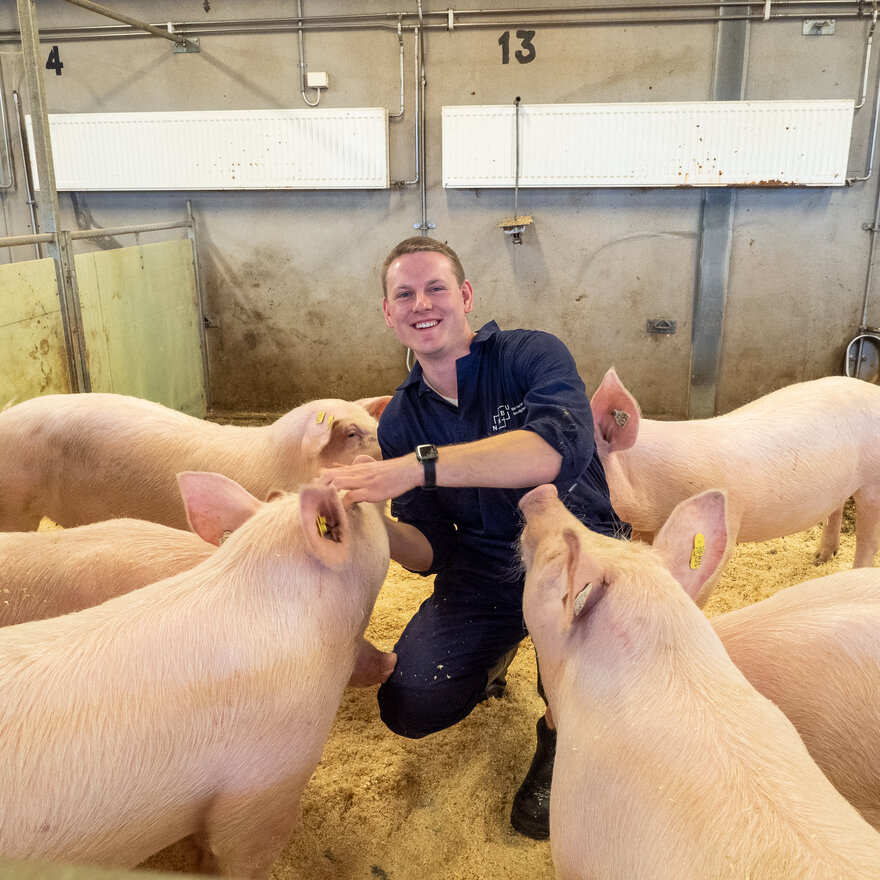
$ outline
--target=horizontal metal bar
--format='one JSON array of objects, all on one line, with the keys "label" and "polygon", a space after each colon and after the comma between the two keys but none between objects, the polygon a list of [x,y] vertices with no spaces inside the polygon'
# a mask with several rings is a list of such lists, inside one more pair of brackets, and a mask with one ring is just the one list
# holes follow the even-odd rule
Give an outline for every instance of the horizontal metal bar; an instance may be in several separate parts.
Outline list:
[{"label": "horizontal metal bar", "polygon": [[54,235],[46,233],[18,236],[0,237],[0,247],[15,247],[21,245],[26,245],[44,243],[52,243],[55,239]]},{"label": "horizontal metal bar", "polygon": [[[188,228],[194,225],[190,219],[182,221],[174,221],[128,226],[104,228],[91,230],[78,230],[70,232],[70,239],[75,240],[85,240],[103,237],[158,231],[179,228]],[[0,247],[12,247],[29,244],[48,243],[55,241],[55,236],[50,233],[35,234],[7,237],[0,237]]]},{"label": "horizontal metal bar", "polygon": [[193,225],[190,220],[169,222],[141,225],[104,228],[89,230],[81,230],[71,231],[70,236],[72,240],[79,240],[144,232],[149,232],[177,228],[187,228]]},{"label": "horizontal metal bar", "polygon": [[[722,9],[732,5],[724,0],[699,0],[691,3],[665,2],[616,6],[532,8],[488,10],[463,10],[455,12],[455,29],[499,27],[499,18],[509,25],[525,21],[543,27],[568,27],[606,25],[713,23],[720,20]],[[191,36],[312,30],[331,30],[398,29],[398,18],[403,29],[448,30],[448,11],[438,12],[423,12],[424,22],[420,25],[416,14],[412,12],[285,18],[223,20],[207,24],[200,22],[177,22],[173,24]],[[868,18],[870,7],[859,0],[777,0],[768,21],[784,21],[806,17]],[[40,37],[58,41],[103,38],[139,37],[143,34],[124,26],[43,28]],[[735,16],[724,15],[724,19],[764,21],[764,0],[747,1],[735,4],[737,8],[755,9]],[[17,31],[2,31],[0,42],[17,42],[20,38]],[[163,35],[181,42],[182,35],[171,35],[166,31]],[[566,18],[544,18],[565,13]],[[472,20],[479,15],[485,20]]]},{"label": "horizontal metal bar", "polygon": [[179,45],[187,44],[187,38],[182,35],[172,34],[167,28],[163,29],[102,6],[89,0],[66,0],[66,2],[126,24],[138,29],[169,40]]}]

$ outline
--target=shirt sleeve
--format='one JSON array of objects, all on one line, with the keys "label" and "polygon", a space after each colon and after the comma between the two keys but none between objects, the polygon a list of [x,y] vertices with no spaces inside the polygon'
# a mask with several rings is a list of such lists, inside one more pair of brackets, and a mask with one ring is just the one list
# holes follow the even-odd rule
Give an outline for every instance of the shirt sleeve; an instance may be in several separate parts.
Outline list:
[{"label": "shirt sleeve", "polygon": [[536,433],[563,457],[556,483],[564,485],[580,476],[588,466],[595,453],[592,413],[584,384],[578,373],[574,359],[563,342],[551,334],[540,332],[524,334],[517,342],[515,361],[519,379],[524,389],[525,420],[519,427]]}]

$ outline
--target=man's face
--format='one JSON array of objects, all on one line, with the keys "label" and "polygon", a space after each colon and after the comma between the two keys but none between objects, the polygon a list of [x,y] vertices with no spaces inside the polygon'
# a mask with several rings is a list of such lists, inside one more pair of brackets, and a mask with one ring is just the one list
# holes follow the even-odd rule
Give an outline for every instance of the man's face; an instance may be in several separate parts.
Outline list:
[{"label": "man's face", "polygon": [[387,297],[382,301],[386,324],[394,330],[400,342],[418,354],[426,357],[461,356],[468,352],[472,334],[466,315],[472,310],[473,292],[469,282],[458,285],[449,259],[443,254],[428,251],[404,255],[392,262],[388,269],[386,285]]}]

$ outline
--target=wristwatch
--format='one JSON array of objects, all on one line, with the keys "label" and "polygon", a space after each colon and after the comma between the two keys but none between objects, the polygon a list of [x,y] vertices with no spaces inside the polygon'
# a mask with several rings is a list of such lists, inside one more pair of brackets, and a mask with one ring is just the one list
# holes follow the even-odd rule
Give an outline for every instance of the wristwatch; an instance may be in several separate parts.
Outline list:
[{"label": "wristwatch", "polygon": [[436,490],[436,470],[435,463],[438,458],[438,451],[436,446],[432,444],[421,444],[416,447],[415,454],[418,461],[422,463],[424,471],[424,481],[423,488],[427,490]]}]

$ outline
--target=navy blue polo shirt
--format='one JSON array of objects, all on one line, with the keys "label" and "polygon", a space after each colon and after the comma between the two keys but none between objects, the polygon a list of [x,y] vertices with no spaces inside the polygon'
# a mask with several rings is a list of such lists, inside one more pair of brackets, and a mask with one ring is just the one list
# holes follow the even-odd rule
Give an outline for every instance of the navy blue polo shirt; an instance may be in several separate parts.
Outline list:
[{"label": "navy blue polo shirt", "polygon": [[[586,392],[572,356],[562,341],[550,333],[528,330],[501,331],[493,320],[481,328],[472,341],[469,354],[457,360],[458,407],[449,403],[426,384],[418,362],[382,414],[377,434],[384,459],[412,453],[418,444],[429,443],[441,446],[470,442],[517,429],[533,430],[562,455],[562,464],[555,483],[560,499],[576,517],[597,532],[616,537],[628,535],[630,527],[618,518],[610,502],[606,478],[594,444],[592,415]],[[433,547],[433,564],[427,575],[451,566],[490,580],[521,583],[522,572],[517,555],[517,543],[523,522],[517,501],[530,489],[454,488],[441,487],[431,492],[418,487],[392,500],[391,515],[420,529]]]}]

